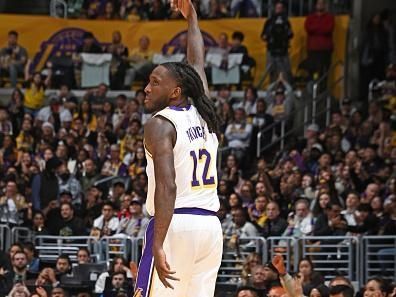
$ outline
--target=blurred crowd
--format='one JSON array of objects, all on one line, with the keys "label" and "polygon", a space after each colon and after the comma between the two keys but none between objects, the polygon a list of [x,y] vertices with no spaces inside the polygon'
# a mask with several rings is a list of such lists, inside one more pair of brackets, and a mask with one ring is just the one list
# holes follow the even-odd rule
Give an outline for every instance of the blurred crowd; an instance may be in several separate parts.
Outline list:
[{"label": "blurred crowd", "polygon": [[323,277],[320,272],[316,271],[310,259],[306,258],[299,262],[298,270],[294,273],[288,272],[281,255],[275,255],[272,260],[266,263],[261,263],[254,261],[254,257],[250,258],[251,261],[247,263],[245,271],[248,271],[250,276],[247,280],[247,284],[238,288],[236,294],[230,296],[241,297],[263,297],[265,296],[278,297],[286,296],[291,297],[301,297],[305,296],[314,297],[352,297],[356,296],[372,297],[376,296],[389,297],[394,297],[396,293],[396,284],[379,277],[374,277],[368,280],[362,287],[356,289],[350,279],[341,275],[335,277],[325,284]]},{"label": "blurred crowd", "polygon": [[[218,216],[222,223],[225,240],[225,251],[235,249],[240,238],[282,236],[300,238],[305,236],[396,235],[396,179],[395,172],[396,150],[396,99],[396,68],[387,58],[379,75],[371,86],[365,85],[367,105],[344,97],[331,112],[330,125],[324,125],[320,120],[305,127],[303,135],[288,136],[284,150],[269,149],[256,158],[257,141],[267,144],[281,137],[278,123],[286,122],[286,130],[293,125],[296,100],[288,57],[288,43],[293,35],[282,4],[278,3],[273,17],[264,25],[262,38],[267,43],[271,82],[264,97],[251,85],[244,87],[242,98],[234,97],[230,86],[221,86],[212,94],[221,121],[221,158],[218,175],[218,192],[221,204]],[[57,76],[56,63],[51,61],[45,74],[30,71],[26,50],[18,44],[18,32],[10,31],[8,44],[0,53],[2,69],[6,69],[12,86],[16,88],[19,74],[24,72],[24,89],[15,88],[6,105],[0,107],[0,223],[12,227],[20,226],[29,228],[34,235],[72,236],[89,235],[98,239],[115,235],[142,238],[149,219],[144,206],[147,193],[146,159],[143,143],[143,127],[150,115],[144,112],[143,103],[146,93],[140,88],[132,98],[120,93],[114,100],[109,98],[109,87],[103,84],[86,91],[79,99],[70,88],[76,85],[76,73]],[[67,255],[60,255],[53,266],[42,262],[33,242],[14,243],[8,251],[0,251],[0,296],[64,296],[68,294],[89,297],[93,290],[78,292],[64,286],[65,275],[78,272],[79,266],[96,260],[89,250],[82,248],[76,254],[74,264]],[[354,297],[350,281],[344,275],[334,279],[327,288],[323,283],[323,277],[316,273],[310,259],[301,260],[296,270],[299,276],[294,280],[287,274],[279,257],[271,263],[260,263],[260,257],[253,254],[246,258],[236,297],[303,297]],[[138,76],[144,79],[154,66],[147,36],[141,37],[138,47],[130,51],[122,44],[121,35],[115,31],[112,44],[105,50],[113,54],[112,84],[119,90],[129,86]],[[306,21],[309,49],[308,58],[304,65],[313,78],[326,71],[333,48],[331,33],[334,28],[334,17],[326,11],[323,1],[319,0],[315,11]],[[116,256],[94,281],[94,294],[106,296],[131,296],[133,280],[136,276],[136,264]],[[120,1],[104,4],[105,11],[119,11],[123,18],[131,14],[162,15],[162,1],[149,6],[143,1]],[[235,32],[229,45],[226,34],[219,37],[218,51],[243,53],[249,66],[247,49],[243,44],[243,33]],[[367,297],[395,297],[381,278],[368,281],[364,292],[356,295]],[[92,33],[86,32],[82,46],[72,58],[78,71],[79,53],[104,51],[94,41]],[[87,18],[96,18],[94,7],[101,8],[101,1],[84,1]],[[317,23],[326,23],[326,30],[314,31]],[[224,5],[238,1],[206,1]],[[186,53],[186,39],[177,50]],[[256,140],[258,131],[266,131],[260,140]],[[45,91],[50,87],[56,90],[47,97]],[[379,273],[386,275],[386,264]]]},{"label": "blurred crowd", "polygon": [[[396,151],[394,136],[395,120],[390,102],[389,89],[370,103],[367,110],[359,110],[347,97],[341,101],[338,109],[332,112],[330,125],[324,128],[315,123],[308,126],[303,137],[290,137],[286,149],[275,155],[268,152],[259,159],[253,158],[257,131],[282,119],[275,116],[280,109],[275,107],[276,102],[287,102],[282,75],[275,83],[275,92],[268,92],[270,98],[260,98],[253,87],[246,88],[243,99],[233,98],[229,87],[222,87],[214,98],[222,121],[221,140],[224,151],[218,178],[218,189],[221,205],[218,215],[222,223],[226,248],[235,248],[235,240],[251,237],[289,236],[299,238],[305,236],[380,235],[396,235],[396,179],[394,175]],[[67,87],[63,85],[50,99],[49,105],[36,110],[26,105],[29,94],[16,89],[11,96],[10,104],[0,109],[1,152],[0,156],[1,174],[0,220],[3,225],[28,227],[35,235],[73,236],[90,235],[97,238],[122,234],[132,237],[142,237],[148,220],[144,207],[147,190],[146,162],[143,141],[142,127],[149,116],[143,112],[144,91],[138,91],[133,99],[119,94],[114,102],[107,99],[107,88],[104,84],[87,92],[80,102]],[[2,294],[11,289],[18,280],[18,256],[29,257],[21,266],[27,279],[30,267],[34,265],[32,256],[24,246],[21,253],[4,255],[0,279],[7,282]],[[267,142],[276,136],[276,127],[262,140]],[[387,73],[395,77],[394,69]]]},{"label": "blurred crowd", "polygon": [[[91,19],[118,20],[122,19],[131,20],[155,20],[176,19],[180,18],[180,13],[171,10],[169,1],[157,0],[68,0],[68,5],[76,10],[72,16],[79,18]],[[231,1],[217,0],[193,0],[197,12],[199,17],[205,19],[210,19],[230,17],[257,17],[261,16],[262,4],[260,1],[252,0],[235,0]]]}]

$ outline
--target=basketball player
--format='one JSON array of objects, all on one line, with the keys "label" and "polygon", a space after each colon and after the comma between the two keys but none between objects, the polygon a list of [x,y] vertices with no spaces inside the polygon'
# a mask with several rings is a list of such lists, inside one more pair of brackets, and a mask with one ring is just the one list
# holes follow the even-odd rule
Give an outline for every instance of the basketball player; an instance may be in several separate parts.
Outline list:
[{"label": "basketball player", "polygon": [[148,213],[153,216],[147,228],[143,253],[137,277],[135,296],[175,297],[213,297],[216,279],[222,256],[222,229],[215,212],[219,209],[219,200],[217,194],[217,182],[216,161],[218,142],[216,134],[219,123],[213,102],[208,98],[209,93],[204,68],[204,49],[203,40],[198,24],[196,12],[190,0],[171,1],[172,8],[179,9],[188,22],[188,38],[187,59],[189,64],[181,63],[165,63],[155,68],[150,76],[149,82],[145,89],[146,97],[144,102],[146,111],[153,113],[153,117],[145,124],[144,139],[147,158],[147,172],[149,181],[146,205]]}]

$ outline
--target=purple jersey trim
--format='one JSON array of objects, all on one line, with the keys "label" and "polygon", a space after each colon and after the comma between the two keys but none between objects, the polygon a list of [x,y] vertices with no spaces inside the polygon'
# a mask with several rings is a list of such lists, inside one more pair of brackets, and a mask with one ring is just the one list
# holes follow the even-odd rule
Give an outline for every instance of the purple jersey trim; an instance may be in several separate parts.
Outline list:
[{"label": "purple jersey trim", "polygon": [[204,209],[198,208],[178,208],[174,210],[174,214],[186,214],[197,215],[212,216],[216,216],[216,212]]}]

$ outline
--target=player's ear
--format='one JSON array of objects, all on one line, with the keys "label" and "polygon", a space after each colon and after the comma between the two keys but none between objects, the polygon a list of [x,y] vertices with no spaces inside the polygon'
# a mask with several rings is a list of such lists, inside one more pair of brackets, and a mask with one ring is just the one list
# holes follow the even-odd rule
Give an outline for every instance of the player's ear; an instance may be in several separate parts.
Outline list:
[{"label": "player's ear", "polygon": [[177,87],[173,88],[173,89],[171,93],[171,96],[169,97],[173,98],[177,98],[181,96],[181,89],[180,87]]}]

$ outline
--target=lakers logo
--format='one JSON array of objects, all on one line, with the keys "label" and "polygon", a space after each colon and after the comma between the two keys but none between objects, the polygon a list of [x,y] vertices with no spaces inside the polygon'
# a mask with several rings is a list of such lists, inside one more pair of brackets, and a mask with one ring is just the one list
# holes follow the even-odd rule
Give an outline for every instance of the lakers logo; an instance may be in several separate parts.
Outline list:
[{"label": "lakers logo", "polygon": [[[82,43],[84,34],[86,32],[84,29],[73,27],[69,27],[63,29],[56,32],[46,41],[42,42],[39,52],[34,57],[32,65],[33,71],[37,71],[42,69],[47,61],[54,57],[71,57],[72,55]],[[108,43],[100,42],[95,39],[94,42],[104,48],[108,45]]]},{"label": "lakers logo", "polygon": [[[171,38],[170,37],[170,41],[163,45],[162,52],[164,54],[170,54],[168,55],[174,54],[174,49],[184,45],[183,44],[187,39],[186,40],[187,35],[187,31],[181,31]],[[217,43],[215,39],[209,33],[202,31],[201,30],[204,43],[204,44],[206,48],[214,46],[217,46]]]}]

